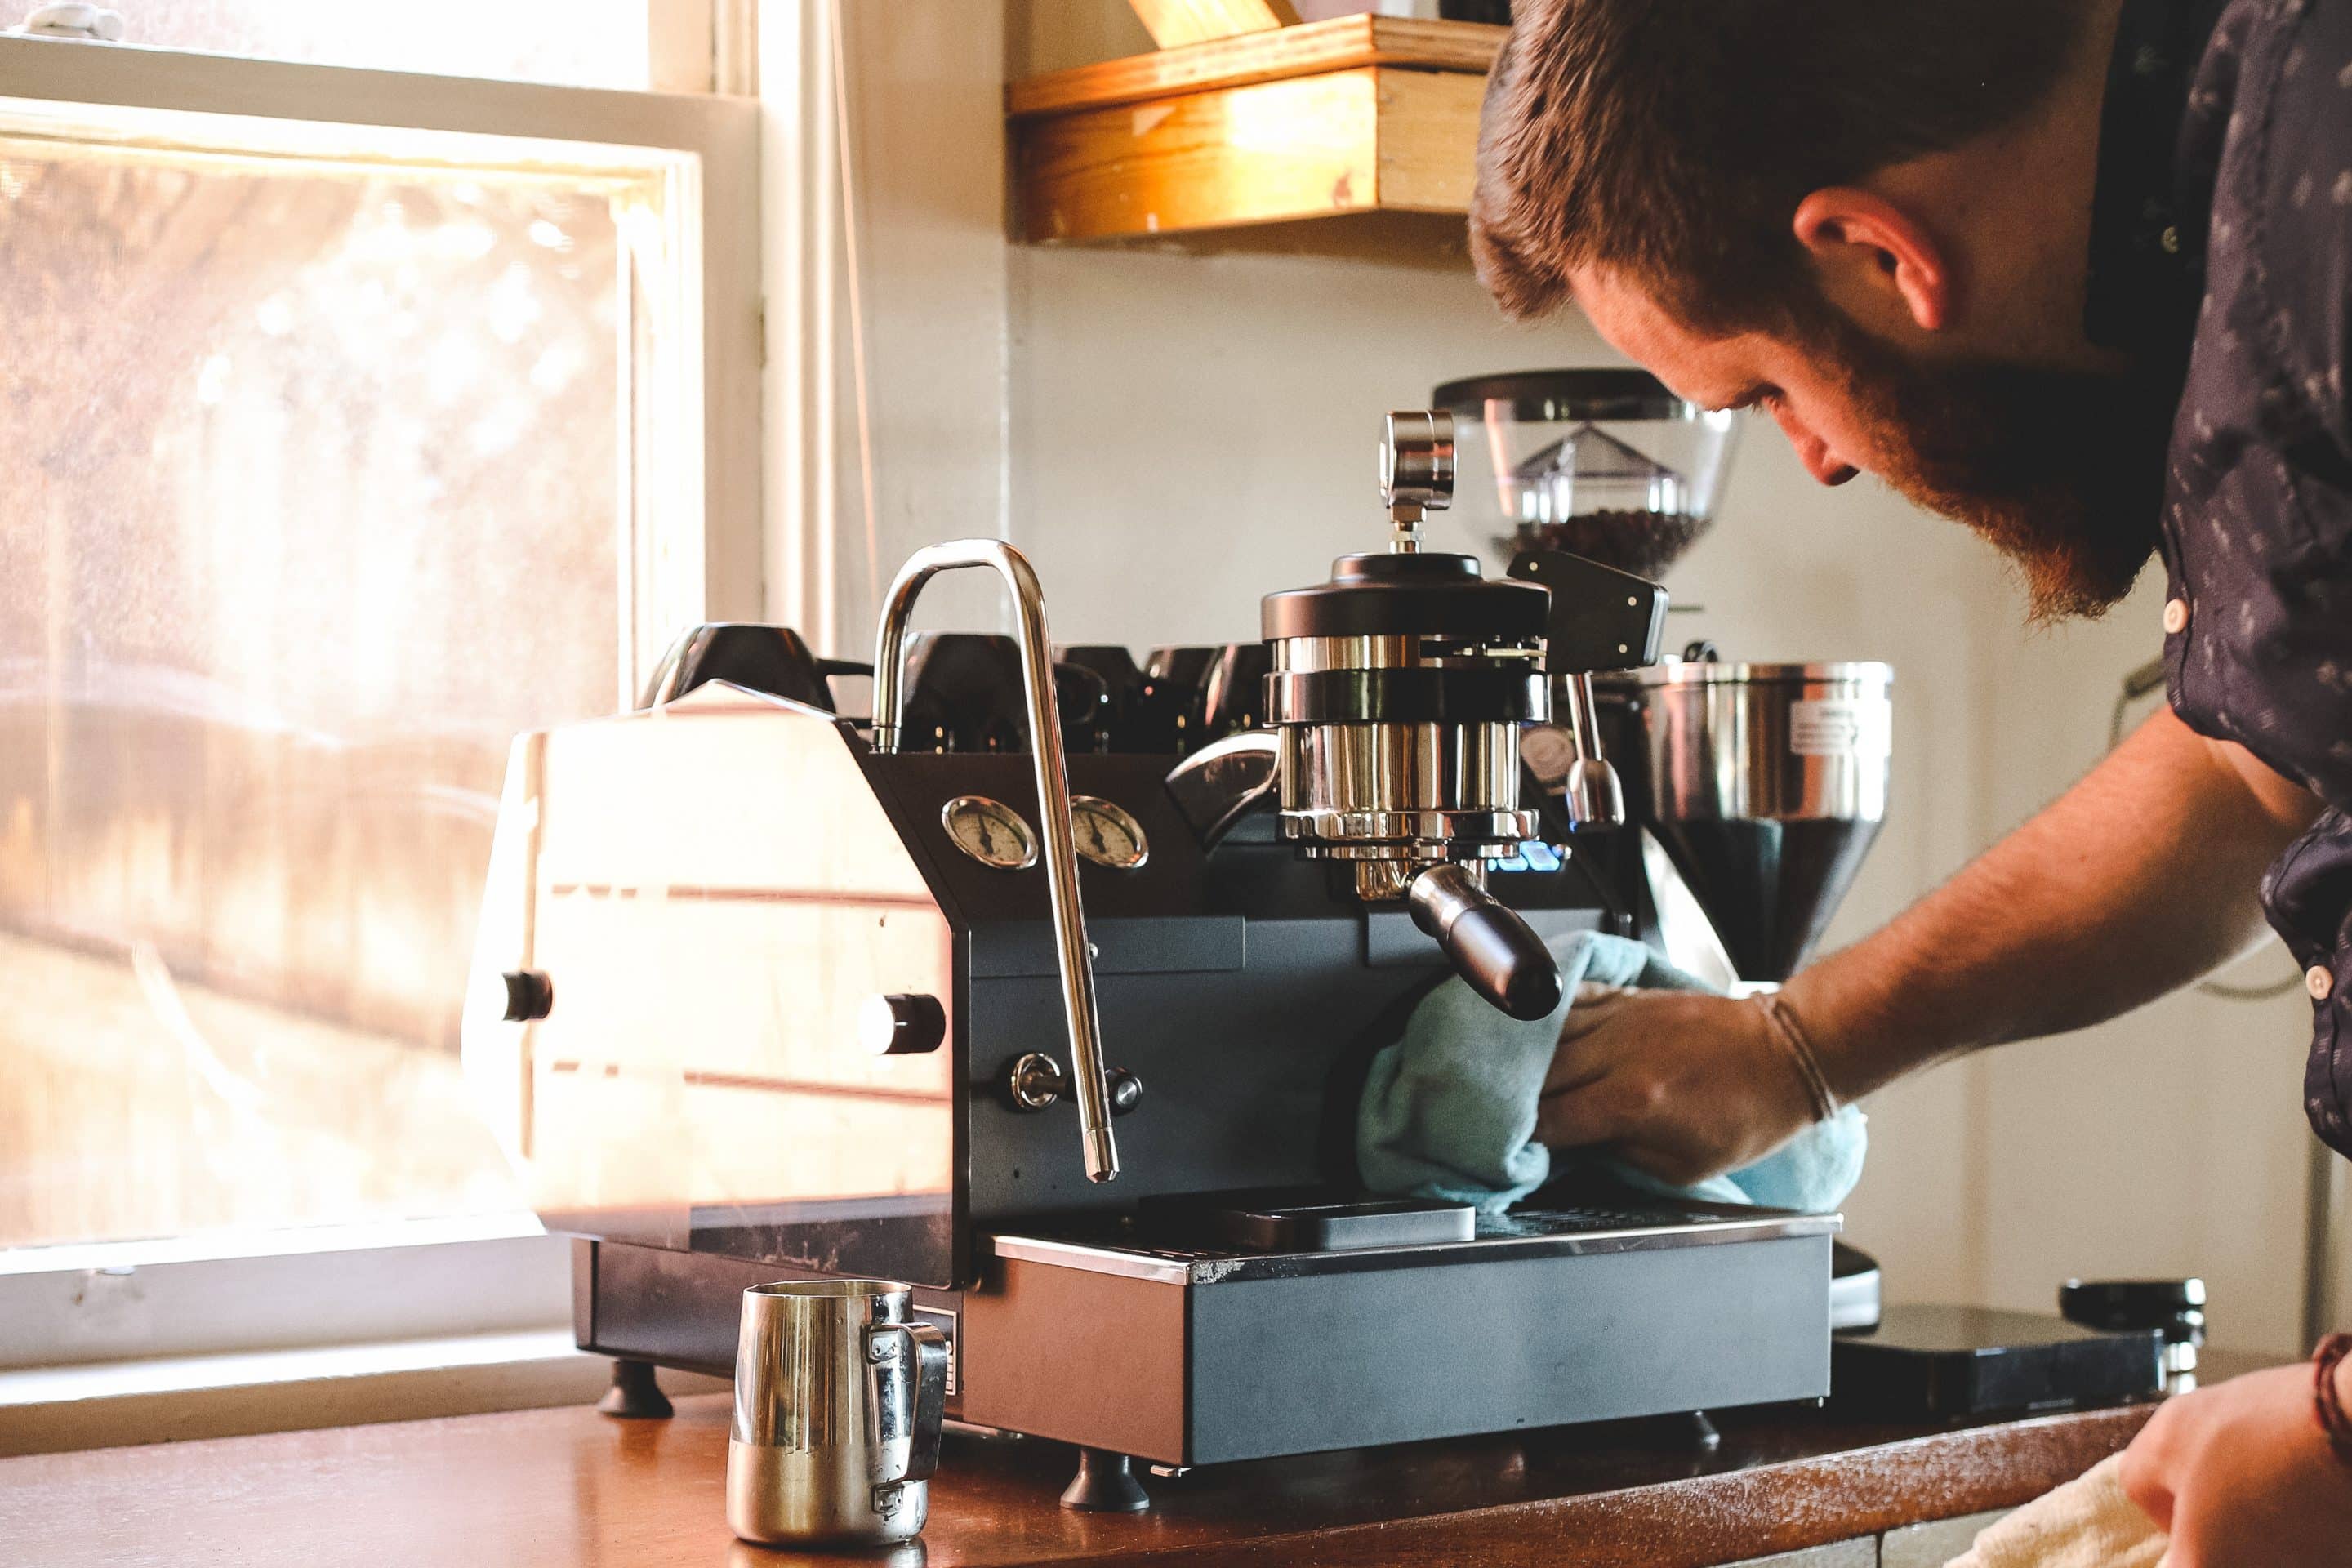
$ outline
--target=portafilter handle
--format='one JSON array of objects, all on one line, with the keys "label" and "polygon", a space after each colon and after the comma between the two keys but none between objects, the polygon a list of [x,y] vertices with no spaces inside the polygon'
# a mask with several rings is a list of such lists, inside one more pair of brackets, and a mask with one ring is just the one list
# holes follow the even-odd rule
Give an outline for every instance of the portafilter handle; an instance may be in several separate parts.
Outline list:
[{"label": "portafilter handle", "polygon": [[1514,1018],[1531,1021],[1548,1016],[1559,1005],[1564,990],[1563,975],[1542,941],[1517,913],[1486,891],[1463,866],[1451,862],[1433,865],[1414,877],[1407,889],[1407,904],[1416,926],[1438,942],[1460,975],[1488,1002]]},{"label": "portafilter handle", "polygon": [[1003,580],[1014,601],[1026,707],[1065,1015],[1071,1042],[1086,1174],[1094,1184],[1113,1181],[1119,1171],[1100,1035],[1093,964],[1081,904],[1066,755],[1054,681],[1054,663],[1042,589],[1023,552],[1000,540],[974,538],[919,549],[901,568],[885,595],[874,663],[874,751],[895,752],[905,717],[904,642],[913,605],[922,587],[940,572],[971,567],[991,568]]}]

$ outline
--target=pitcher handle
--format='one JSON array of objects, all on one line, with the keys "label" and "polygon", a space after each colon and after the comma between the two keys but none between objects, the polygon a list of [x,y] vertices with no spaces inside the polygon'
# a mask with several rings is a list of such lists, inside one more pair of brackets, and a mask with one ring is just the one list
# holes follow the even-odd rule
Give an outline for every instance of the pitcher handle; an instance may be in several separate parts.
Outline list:
[{"label": "pitcher handle", "polygon": [[907,1467],[903,1474],[880,1478],[883,1484],[928,1480],[936,1473],[940,1457],[950,1355],[949,1342],[943,1331],[929,1322],[919,1321],[877,1324],[868,1331],[877,1338],[892,1331],[905,1336],[913,1375],[899,1385],[910,1389],[907,1427],[911,1441]]}]

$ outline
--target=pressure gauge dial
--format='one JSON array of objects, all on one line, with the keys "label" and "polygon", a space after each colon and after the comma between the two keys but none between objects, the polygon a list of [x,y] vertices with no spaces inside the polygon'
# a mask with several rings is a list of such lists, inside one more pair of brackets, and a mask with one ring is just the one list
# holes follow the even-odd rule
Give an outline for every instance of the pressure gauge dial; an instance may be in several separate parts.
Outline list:
[{"label": "pressure gauge dial", "polygon": [[1014,809],[986,796],[968,795],[950,800],[942,809],[941,822],[951,841],[970,858],[993,868],[1009,871],[1024,869],[1037,862],[1038,846],[1031,827]]},{"label": "pressure gauge dial", "polygon": [[1128,811],[1108,800],[1088,795],[1072,797],[1073,827],[1078,853],[1092,863],[1115,870],[1132,870],[1144,865],[1149,857],[1149,845],[1142,826]]}]

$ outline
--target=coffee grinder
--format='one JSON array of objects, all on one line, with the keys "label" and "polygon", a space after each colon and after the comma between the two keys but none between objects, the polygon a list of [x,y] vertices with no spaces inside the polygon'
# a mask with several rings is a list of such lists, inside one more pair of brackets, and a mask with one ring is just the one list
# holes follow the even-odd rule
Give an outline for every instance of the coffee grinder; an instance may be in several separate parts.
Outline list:
[{"label": "coffee grinder", "polygon": [[[1850,887],[1885,816],[1891,736],[1890,669],[1878,662],[1743,663],[1722,660],[1710,642],[1696,641],[1651,668],[1594,678],[1590,731],[1580,736],[1572,725],[1532,726],[1521,741],[1528,764],[1585,851],[1635,903],[1626,921],[1680,967],[1729,992],[1778,985],[1803,963]],[[1520,372],[1454,381],[1436,389],[1432,402],[1455,417],[1463,468],[1482,481],[1465,485],[1454,533],[1500,561],[1532,549],[1560,551],[1652,579],[1664,577],[1711,526],[1740,433],[1741,416],[1680,399],[1648,373],[1627,368]],[[1596,752],[1622,777],[1624,806],[1612,814],[1585,779]],[[1573,717],[1580,694],[1563,690],[1560,706]]]}]

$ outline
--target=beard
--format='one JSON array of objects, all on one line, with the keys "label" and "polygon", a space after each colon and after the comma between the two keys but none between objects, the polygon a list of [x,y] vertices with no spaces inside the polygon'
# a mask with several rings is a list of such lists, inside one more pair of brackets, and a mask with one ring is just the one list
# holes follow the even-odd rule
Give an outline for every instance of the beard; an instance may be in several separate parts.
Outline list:
[{"label": "beard", "polygon": [[2035,622],[2098,616],[2125,596],[2158,543],[2164,474],[2179,383],[2146,371],[2081,372],[1997,363],[1932,364],[1913,361],[1834,314],[1811,332],[1826,363],[1844,366],[1853,403],[1877,454],[1879,477],[1914,504],[1967,524],[2019,568]]}]

